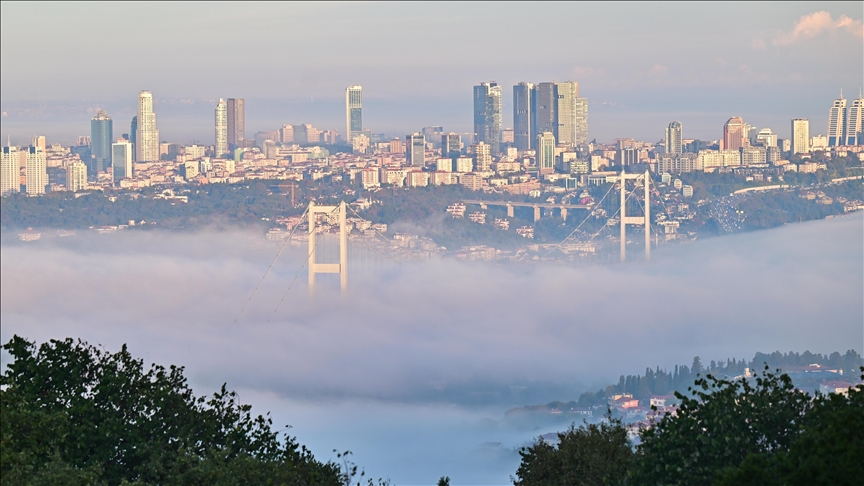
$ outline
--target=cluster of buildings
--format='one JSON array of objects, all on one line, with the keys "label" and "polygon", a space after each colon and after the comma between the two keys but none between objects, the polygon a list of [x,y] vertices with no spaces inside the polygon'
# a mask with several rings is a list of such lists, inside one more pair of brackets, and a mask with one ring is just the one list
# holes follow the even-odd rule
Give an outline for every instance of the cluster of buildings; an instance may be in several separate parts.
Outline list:
[{"label": "cluster of buildings", "polygon": [[402,187],[460,184],[472,190],[491,189],[517,194],[570,191],[587,185],[606,183],[614,171],[627,170],[674,174],[695,171],[745,171],[749,177],[763,169],[779,174],[791,170],[805,172],[818,170],[820,165],[807,160],[815,152],[827,152],[833,156],[864,155],[862,116],[863,98],[859,95],[849,107],[842,96],[831,105],[827,135],[811,136],[808,119],[791,120],[791,139],[781,139],[769,128],[756,129],[737,116],[725,122],[721,139],[705,141],[684,138],[683,123],[670,122],[661,141],[647,142],[622,138],[605,145],[588,141],[588,101],[579,95],[577,81],[532,83],[522,82],[513,87],[513,128],[503,128],[502,87],[493,81],[474,85],[473,133],[445,132],[442,126],[429,126],[400,138],[386,140],[363,127],[362,86],[349,86],[345,92],[345,140],[337,130],[319,130],[311,125],[285,125],[279,130],[257,132],[254,139],[246,139],[244,98],[218,99],[214,115],[214,145],[181,145],[161,141],[153,107],[153,95],[148,91],[139,92],[137,113],[131,121],[129,132],[115,138],[112,118],[102,109],[92,118],[90,136],[79,137],[77,146],[47,145],[45,137],[36,137],[29,147],[3,147],[1,194],[6,195],[24,190],[29,195],[43,194],[48,190],[79,191],[117,187],[133,189],[163,184],[233,183],[251,179],[314,180],[335,176],[341,182],[354,182],[371,191],[385,184]]}]

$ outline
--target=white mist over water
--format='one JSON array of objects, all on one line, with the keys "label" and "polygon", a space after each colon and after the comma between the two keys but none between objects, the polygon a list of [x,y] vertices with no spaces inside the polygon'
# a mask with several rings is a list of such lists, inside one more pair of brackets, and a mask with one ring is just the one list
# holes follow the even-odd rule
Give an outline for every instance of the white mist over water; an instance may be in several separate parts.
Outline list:
[{"label": "white mist over water", "polygon": [[[237,324],[232,323],[277,250],[255,235],[225,232],[180,233],[128,231],[110,235],[82,233],[75,237],[26,244],[15,242],[0,246],[2,341],[16,333],[34,341],[78,337],[116,352],[126,342],[133,354],[149,362],[184,365],[197,394],[212,393],[225,381],[260,413],[271,410],[277,425],[292,424],[292,432],[321,459],[335,458],[331,449],[353,450],[355,461],[376,477],[389,477],[399,484],[429,484],[448,474],[455,484],[504,484],[515,471],[519,457],[511,450],[545,430],[513,430],[496,423],[511,406],[572,399],[648,367],[688,364],[696,354],[705,362],[733,357],[750,359],[756,351],[862,352],[864,308],[864,217],[859,213],[839,218],[661,248],[650,263],[580,267],[492,265],[442,259],[406,265],[379,280],[353,280],[347,297],[326,284],[314,301],[308,298],[303,274],[270,323],[266,322],[305,257],[295,250],[278,263]],[[504,448],[478,447],[485,442],[500,442]]]}]

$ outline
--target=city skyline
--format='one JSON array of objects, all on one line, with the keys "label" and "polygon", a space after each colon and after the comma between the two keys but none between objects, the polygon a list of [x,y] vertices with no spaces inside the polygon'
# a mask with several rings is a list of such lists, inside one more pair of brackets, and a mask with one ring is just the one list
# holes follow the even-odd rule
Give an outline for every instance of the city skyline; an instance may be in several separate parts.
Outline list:
[{"label": "city skyline", "polygon": [[[424,126],[439,125],[455,132],[472,132],[471,121],[463,116],[473,101],[463,87],[494,78],[503,88],[503,127],[513,127],[511,87],[524,80],[571,79],[580,83],[580,94],[591,100],[591,140],[607,141],[618,136],[660,140],[669,120],[681,120],[695,138],[709,138],[709,129],[735,113],[788,137],[788,120],[794,117],[808,118],[818,134],[828,117],[823,107],[842,88],[854,93],[861,83],[861,60],[861,14],[851,3],[791,4],[780,10],[767,3],[745,7],[752,15],[734,15],[738,36],[731,40],[720,27],[694,21],[670,23],[662,14],[682,20],[696,6],[658,4],[654,12],[635,9],[617,16],[612,30],[600,28],[611,11],[604,4],[560,5],[564,11],[579,12],[584,27],[567,39],[552,33],[556,40],[579,47],[559,56],[530,51],[501,35],[495,55],[478,62],[448,39],[439,41],[442,48],[456,48],[455,69],[441,70],[435,57],[419,58],[415,74],[393,69],[392,57],[406,48],[387,41],[386,36],[399,34],[404,27],[370,38],[371,46],[341,68],[321,67],[321,59],[336,53],[325,42],[301,53],[277,56],[273,69],[282,70],[283,63],[308,63],[314,75],[292,69],[289,76],[268,76],[266,81],[243,61],[229,73],[188,83],[137,71],[120,79],[62,75],[63,83],[55,83],[57,66],[68,66],[68,47],[86,51],[95,40],[89,35],[67,35],[59,49],[50,39],[67,31],[78,17],[92,11],[86,3],[67,13],[61,5],[57,12],[34,5],[3,5],[3,35],[4,135],[31,138],[38,120],[56,124],[54,139],[77,137],[67,125],[75,110],[102,108],[121,121],[131,107],[125,95],[146,86],[156,94],[161,126],[167,139],[204,140],[213,132],[209,122],[198,118],[229,92],[246,96],[250,133],[285,123],[308,123],[341,131],[339,120],[344,115],[344,99],[339,92],[355,83],[366,87],[364,125],[378,132],[403,135]],[[381,4],[328,6],[308,4],[299,6],[274,6],[268,17],[279,19],[282,12],[302,17],[324,12],[340,27],[351,15],[392,26],[421,7]],[[157,38],[153,52],[164,53],[159,66],[206,71],[204,60],[214,52],[198,44],[175,52]],[[200,29],[197,22],[219,12],[197,12],[188,3],[173,7],[159,6],[131,22],[128,31],[115,34],[121,39],[141,29],[154,13],[166,26],[185,14],[196,20],[187,30]],[[10,20],[29,12],[50,27],[45,39],[23,46],[15,38],[19,26]],[[700,33],[707,47],[723,45],[722,52],[737,51],[736,57],[692,56],[693,48],[671,40]],[[270,36],[261,6],[243,6],[250,25],[259,25],[248,39]],[[654,37],[639,39],[632,54],[626,40],[636,40],[626,29],[657,19]],[[520,23],[528,7],[506,4],[499,8],[504,24]],[[699,10],[700,15],[729,21],[733,9],[711,4]],[[468,22],[482,14],[477,3],[460,6],[455,22]],[[34,76],[24,81],[11,66],[36,58],[44,60],[32,66]],[[438,13],[420,9],[431,26],[440,20]],[[243,41],[225,52],[237,52],[250,44]],[[807,63],[788,63],[797,58],[809,59]],[[833,72],[830,78],[818,74],[823,71]],[[622,62],[611,62],[625,52]],[[407,32],[408,40],[420,33]]]}]

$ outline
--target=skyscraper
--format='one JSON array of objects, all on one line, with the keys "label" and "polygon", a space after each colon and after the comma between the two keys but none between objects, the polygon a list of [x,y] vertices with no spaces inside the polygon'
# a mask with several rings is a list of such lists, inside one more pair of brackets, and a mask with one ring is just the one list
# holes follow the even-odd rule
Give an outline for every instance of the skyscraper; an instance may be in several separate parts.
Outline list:
[{"label": "skyscraper", "polygon": [[226,101],[220,98],[215,108],[215,156],[220,157],[228,153],[228,107]]},{"label": "skyscraper", "polygon": [[793,119],[791,122],[791,155],[806,153],[810,153],[809,140],[809,121],[806,119]]},{"label": "skyscraper", "polygon": [[66,182],[66,187],[67,191],[76,192],[87,188],[87,167],[83,162],[75,161],[67,167]]},{"label": "skyscraper", "polygon": [[537,149],[537,154],[536,159],[538,168],[541,173],[545,173],[554,172],[555,158],[555,151],[556,141],[554,135],[551,131],[546,131],[539,135],[538,134]]},{"label": "skyscraper", "polygon": [[521,82],[513,87],[514,135],[514,144],[516,148],[523,151],[531,149],[534,144],[533,142],[536,135],[536,87],[531,83]]},{"label": "skyscraper", "polygon": [[492,153],[500,153],[501,132],[503,128],[502,107],[502,89],[496,82],[484,83],[474,86],[474,132],[477,142],[484,142],[490,145]]},{"label": "skyscraper", "polygon": [[442,157],[457,158],[461,153],[461,138],[459,134],[452,132],[442,135]]},{"label": "skyscraper", "polygon": [[864,145],[864,118],[862,118],[862,112],[864,112],[864,98],[859,91],[859,97],[852,101],[852,105],[847,110],[847,116],[845,125],[844,145]]},{"label": "skyscraper", "polygon": [[558,143],[573,146],[577,144],[576,125],[576,100],[578,96],[578,82],[557,82],[557,134],[556,138]]},{"label": "skyscraper", "polygon": [[227,140],[228,148],[232,151],[240,146],[245,140],[245,100],[242,98],[229,98],[227,101]]},{"label": "skyscraper", "polygon": [[135,159],[137,152],[137,142],[136,144],[137,137],[138,119],[137,115],[132,118],[131,122],[129,138],[132,145],[133,155],[133,160]]},{"label": "skyscraper", "polygon": [[738,150],[744,146],[746,138],[744,123],[742,117],[732,117],[725,123],[723,133],[724,150]]},{"label": "skyscraper", "polygon": [[351,144],[354,136],[361,134],[363,130],[362,117],[362,86],[357,85],[346,88],[346,130],[345,134],[347,143]]},{"label": "skyscraper", "polygon": [[846,99],[843,98],[842,89],[839,98],[834,101],[829,111],[828,131],[827,134],[829,146],[837,146],[842,145],[844,133],[844,123],[846,118],[847,104]]},{"label": "skyscraper", "polygon": [[91,119],[91,160],[82,161],[88,165],[88,170],[91,175],[95,177],[99,172],[104,172],[111,163],[111,143],[113,139],[113,121],[104,110],[99,110],[96,115]]},{"label": "skyscraper", "polygon": [[8,144],[2,150],[2,155],[0,155],[0,196],[5,196],[11,194],[20,192],[20,156],[17,148]]},{"label": "skyscraper", "polygon": [[406,155],[407,161],[411,166],[422,167],[425,165],[425,138],[420,132],[415,132],[406,137]]},{"label": "skyscraper", "polygon": [[146,162],[157,161],[160,159],[159,146],[159,135],[156,123],[156,116],[153,110],[153,99],[152,94],[148,91],[141,91],[139,95],[137,120],[136,149],[136,160],[139,162]]},{"label": "skyscraper", "polygon": [[537,84],[536,99],[536,121],[535,125],[536,129],[535,139],[545,132],[551,132],[555,137],[558,127],[557,100],[558,96],[556,83],[547,82]]},{"label": "skyscraper", "polygon": [[133,151],[131,141],[121,139],[112,145],[112,156],[113,178],[115,183],[125,178],[129,178],[133,177]]},{"label": "skyscraper", "polygon": [[46,153],[41,147],[34,145],[27,147],[25,172],[26,176],[26,193],[29,195],[45,194],[45,190],[48,183]]},{"label": "skyscraper", "polygon": [[575,132],[576,134],[575,145],[588,143],[588,99],[580,97],[575,99]]},{"label": "skyscraper", "polygon": [[682,154],[682,124],[677,121],[673,121],[668,126],[666,130],[664,139],[666,152],[668,154]]}]

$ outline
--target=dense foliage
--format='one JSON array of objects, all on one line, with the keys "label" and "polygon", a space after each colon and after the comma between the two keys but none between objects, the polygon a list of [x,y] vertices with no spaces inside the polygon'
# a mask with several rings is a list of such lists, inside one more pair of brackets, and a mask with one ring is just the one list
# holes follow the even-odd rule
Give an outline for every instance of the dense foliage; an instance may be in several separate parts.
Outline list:
[{"label": "dense foliage", "polygon": [[0,474],[3,484],[92,484],[229,485],[252,484],[293,485],[341,485],[348,476],[334,463],[321,463],[293,438],[272,430],[272,420],[263,416],[252,417],[249,405],[238,404],[236,393],[222,389],[209,398],[194,396],[180,368],[154,365],[146,370],[142,360],[135,360],[124,346],[120,352],[109,353],[81,341],[51,341],[38,346],[16,335],[3,347],[14,359],[0,379],[0,424],[2,431],[0,454]]},{"label": "dense foliage", "polygon": [[847,394],[811,395],[796,389],[788,375],[770,372],[766,366],[765,372],[751,380],[717,378],[710,374],[696,380],[694,388],[687,394],[675,393],[681,403],[676,411],[665,415],[651,427],[640,431],[641,443],[631,450],[624,424],[609,417],[602,424],[573,427],[559,435],[559,444],[555,446],[539,440],[521,452],[522,460],[513,483],[519,486],[550,486],[568,484],[602,485],[644,484],[657,485],[808,485],[813,484],[858,485],[861,479],[860,467],[864,462],[864,384],[851,388]]}]

